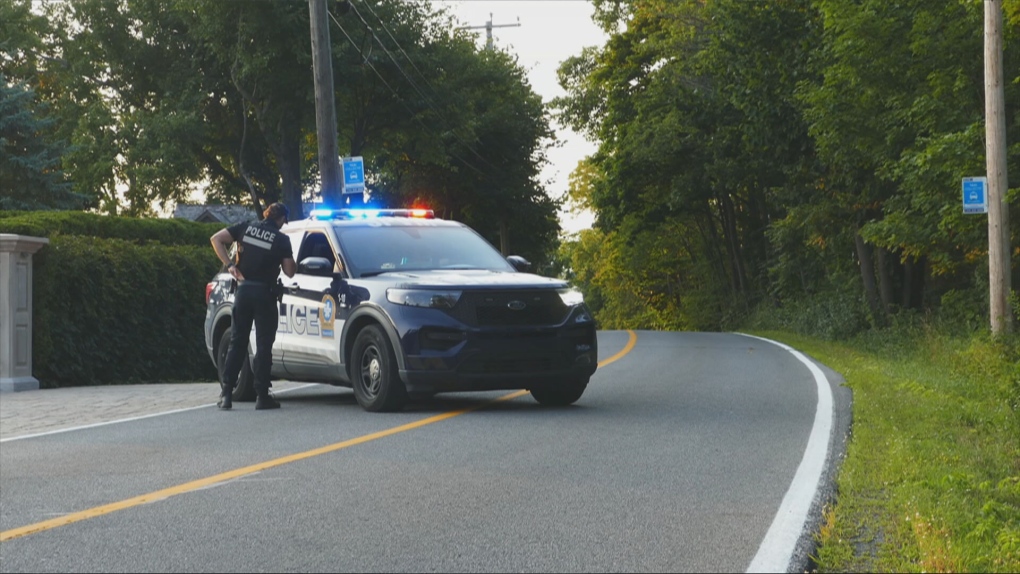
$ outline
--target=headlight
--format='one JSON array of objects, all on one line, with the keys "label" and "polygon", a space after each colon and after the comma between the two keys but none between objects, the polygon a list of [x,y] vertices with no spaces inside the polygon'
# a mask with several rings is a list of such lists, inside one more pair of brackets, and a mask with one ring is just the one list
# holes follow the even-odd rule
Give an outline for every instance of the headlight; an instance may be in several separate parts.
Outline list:
[{"label": "headlight", "polygon": [[565,306],[572,307],[583,303],[583,294],[578,290],[574,288],[559,289],[558,292]]},{"label": "headlight", "polygon": [[388,302],[403,305],[430,308],[448,309],[454,307],[461,296],[462,291],[430,290],[404,289],[387,289],[386,293]]}]

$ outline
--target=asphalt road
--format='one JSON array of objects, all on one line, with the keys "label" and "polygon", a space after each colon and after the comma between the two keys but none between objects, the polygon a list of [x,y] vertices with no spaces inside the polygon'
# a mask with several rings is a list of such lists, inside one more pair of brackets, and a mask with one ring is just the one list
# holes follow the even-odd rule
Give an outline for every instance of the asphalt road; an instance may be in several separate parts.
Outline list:
[{"label": "asphalt road", "polygon": [[[766,341],[735,334],[600,331],[600,367],[579,403],[564,409],[541,408],[527,393],[445,394],[392,415],[362,412],[349,390],[315,385],[279,395],[283,409],[256,412],[248,402],[226,413],[207,407],[109,425],[4,442],[0,451],[0,572],[322,571],[399,572],[462,571],[700,571],[744,571],[770,552],[790,557],[789,570],[802,569],[848,426],[849,394],[830,370],[820,382],[795,354]],[[777,526],[799,496],[808,515],[790,543]],[[833,407],[819,419],[819,398],[831,392]],[[821,443],[823,465],[816,473],[808,463]],[[826,416],[833,421],[825,435],[811,439]]]}]

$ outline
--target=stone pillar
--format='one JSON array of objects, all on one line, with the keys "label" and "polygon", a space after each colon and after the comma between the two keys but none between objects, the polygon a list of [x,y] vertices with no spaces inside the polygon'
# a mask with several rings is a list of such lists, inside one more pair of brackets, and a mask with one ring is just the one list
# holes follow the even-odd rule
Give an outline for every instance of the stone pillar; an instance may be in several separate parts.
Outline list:
[{"label": "stone pillar", "polygon": [[33,254],[49,243],[50,239],[10,234],[0,234],[0,392],[6,392],[39,389],[39,381],[32,376],[32,316]]}]

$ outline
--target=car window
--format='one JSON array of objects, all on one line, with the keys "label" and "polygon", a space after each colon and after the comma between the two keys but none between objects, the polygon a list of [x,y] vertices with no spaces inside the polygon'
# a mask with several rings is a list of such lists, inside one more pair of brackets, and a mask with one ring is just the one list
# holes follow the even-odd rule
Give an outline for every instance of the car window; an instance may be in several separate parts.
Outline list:
[{"label": "car window", "polygon": [[505,271],[514,271],[500,253],[479,235],[467,227],[411,226],[378,226],[374,227],[338,227],[337,232],[343,250],[353,271],[356,276],[389,271],[445,269],[483,269]]},{"label": "car window", "polygon": [[335,271],[337,259],[332,247],[327,237],[323,232],[311,231],[305,237],[298,252],[298,256],[297,261],[299,262],[309,257],[319,257],[326,258],[333,266]]}]

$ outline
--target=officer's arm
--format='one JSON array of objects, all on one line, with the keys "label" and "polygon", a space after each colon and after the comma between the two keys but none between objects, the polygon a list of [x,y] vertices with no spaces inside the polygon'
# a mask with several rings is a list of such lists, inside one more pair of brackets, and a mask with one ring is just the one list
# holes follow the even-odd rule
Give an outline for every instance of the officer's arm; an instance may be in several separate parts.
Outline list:
[{"label": "officer's arm", "polygon": [[216,254],[225,267],[231,263],[228,250],[229,246],[235,241],[227,229],[223,229],[212,235],[210,240]]},{"label": "officer's arm", "polygon": [[282,271],[289,277],[293,277],[296,272],[296,264],[293,258],[284,258],[281,263]]}]

